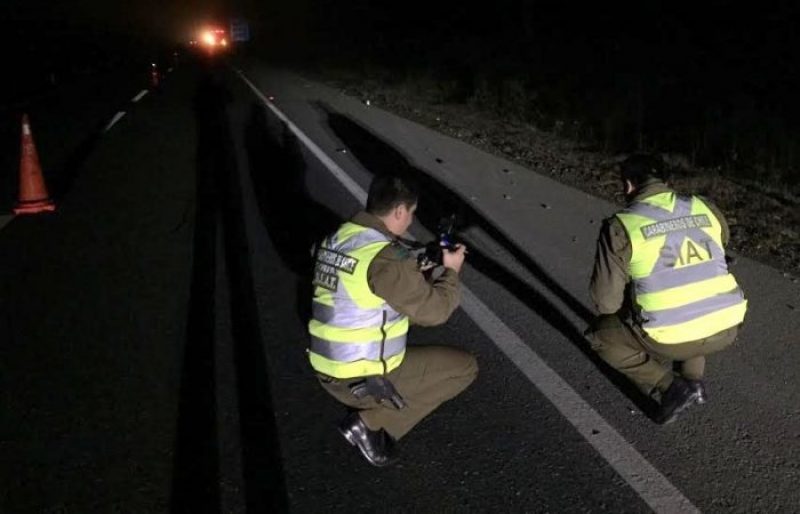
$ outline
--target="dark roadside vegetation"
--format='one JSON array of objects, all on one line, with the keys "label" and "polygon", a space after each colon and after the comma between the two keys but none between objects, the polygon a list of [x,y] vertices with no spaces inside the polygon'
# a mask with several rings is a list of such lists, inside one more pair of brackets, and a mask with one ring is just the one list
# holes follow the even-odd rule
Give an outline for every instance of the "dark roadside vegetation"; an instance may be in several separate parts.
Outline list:
[{"label": "dark roadside vegetation", "polygon": [[619,204],[615,164],[629,152],[646,151],[662,153],[670,168],[671,179],[678,189],[704,194],[715,200],[730,217],[733,249],[795,275],[800,274],[800,121],[799,73],[796,66],[799,35],[794,30],[800,11],[794,4],[761,8],[757,11],[720,1],[703,7],[645,3],[622,5],[498,1],[489,7],[467,8],[453,2],[413,2],[378,10],[364,0],[343,4],[329,0],[300,3],[269,14],[275,23],[263,22],[272,39],[258,42],[261,53],[372,103]]}]

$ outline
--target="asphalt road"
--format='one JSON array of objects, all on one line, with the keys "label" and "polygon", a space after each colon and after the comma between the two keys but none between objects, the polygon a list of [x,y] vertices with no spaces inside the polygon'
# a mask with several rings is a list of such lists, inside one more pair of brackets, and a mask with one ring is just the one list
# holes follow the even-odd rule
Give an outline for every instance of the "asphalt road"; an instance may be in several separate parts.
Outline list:
[{"label": "asphalt road", "polygon": [[[58,199],[66,195],[74,183],[88,157],[92,154],[106,127],[117,112],[130,112],[139,103],[132,100],[143,90],[152,88],[151,61],[131,57],[124,65],[73,76],[48,88],[31,91],[29,95],[9,102],[6,98],[0,99],[0,215],[9,214],[17,197],[21,124],[22,113],[28,113],[35,142],[50,194]],[[173,55],[154,60],[159,74],[166,76],[168,70],[177,63]],[[15,71],[24,76],[26,69]]]},{"label": "asphalt road", "polygon": [[[709,363],[710,403],[663,428],[646,417],[652,407],[590,353],[581,334],[591,314],[585,292],[596,229],[614,207],[391,115],[325,87],[263,65],[240,62],[184,65],[165,80],[160,93],[146,96],[94,144],[54,214],[16,219],[0,231],[0,383],[3,393],[0,451],[3,512],[327,512],[331,511],[512,512],[789,512],[799,510],[798,466],[796,310],[800,290],[773,270],[744,259],[735,269],[752,303],[742,341]],[[310,244],[358,210],[372,174],[399,171],[414,173],[425,185],[414,235],[425,239],[443,213],[459,212],[462,235],[470,245],[463,306],[444,327],[411,329],[411,343],[462,346],[477,355],[481,376],[463,395],[443,406],[402,440],[400,464],[388,469],[371,469],[333,428],[345,412],[316,385],[305,359],[305,322],[308,317]]]}]

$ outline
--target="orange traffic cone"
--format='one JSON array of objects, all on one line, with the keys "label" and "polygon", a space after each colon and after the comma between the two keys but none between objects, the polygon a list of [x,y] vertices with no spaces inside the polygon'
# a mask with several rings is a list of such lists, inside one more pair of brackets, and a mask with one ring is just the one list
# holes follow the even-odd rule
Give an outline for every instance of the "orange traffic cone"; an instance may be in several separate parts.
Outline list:
[{"label": "orange traffic cone", "polygon": [[50,198],[45,185],[37,152],[33,139],[27,114],[24,114],[22,120],[22,136],[19,193],[19,198],[14,210],[15,214],[31,214],[46,211],[54,211],[56,207],[54,203]]},{"label": "orange traffic cone", "polygon": [[151,83],[152,87],[157,88],[159,85],[159,73],[157,67],[157,66],[154,62],[151,66]]}]

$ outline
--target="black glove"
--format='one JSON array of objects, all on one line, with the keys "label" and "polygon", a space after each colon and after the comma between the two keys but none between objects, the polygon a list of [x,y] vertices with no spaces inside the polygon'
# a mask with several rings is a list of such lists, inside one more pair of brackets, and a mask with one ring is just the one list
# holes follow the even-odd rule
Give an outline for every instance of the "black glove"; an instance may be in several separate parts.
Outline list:
[{"label": "black glove", "polygon": [[372,376],[349,385],[351,391],[354,396],[359,399],[363,398],[371,395],[376,402],[380,403],[389,400],[395,408],[399,410],[405,407],[406,404],[391,382],[382,376]]}]

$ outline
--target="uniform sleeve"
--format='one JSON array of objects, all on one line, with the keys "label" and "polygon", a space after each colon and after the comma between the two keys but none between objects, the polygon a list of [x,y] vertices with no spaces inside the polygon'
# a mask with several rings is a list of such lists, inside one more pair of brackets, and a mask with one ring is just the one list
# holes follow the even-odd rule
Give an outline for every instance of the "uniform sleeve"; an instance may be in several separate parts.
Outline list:
[{"label": "uniform sleeve", "polygon": [[373,293],[382,298],[393,308],[408,317],[412,323],[424,326],[432,326],[445,323],[460,303],[460,290],[458,274],[454,271],[447,269],[435,280],[428,282],[419,270],[414,259],[399,257],[390,250],[380,253],[370,264],[368,271],[368,283]]},{"label": "uniform sleeve", "polygon": [[619,311],[623,304],[626,286],[629,280],[628,271],[631,255],[631,244],[626,232],[617,218],[613,217],[604,221],[598,238],[594,267],[590,284],[590,294],[595,307],[600,314],[613,314]]}]

